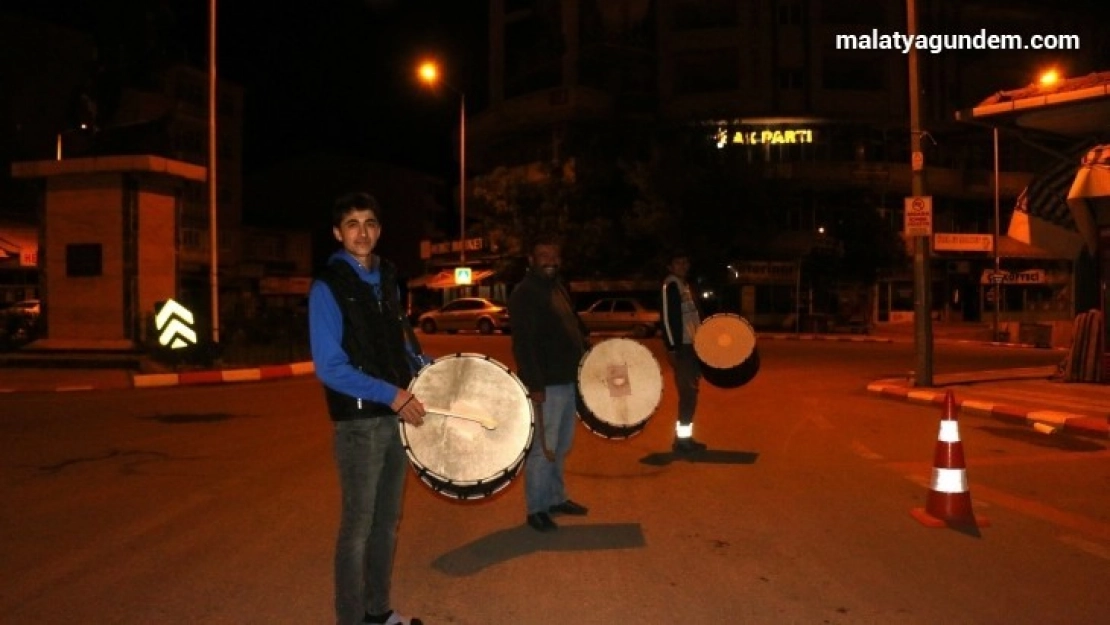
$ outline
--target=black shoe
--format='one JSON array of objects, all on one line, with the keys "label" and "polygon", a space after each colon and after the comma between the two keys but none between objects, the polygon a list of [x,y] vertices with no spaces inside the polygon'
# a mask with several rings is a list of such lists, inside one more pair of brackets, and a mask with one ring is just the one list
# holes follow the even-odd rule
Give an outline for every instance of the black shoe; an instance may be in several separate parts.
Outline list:
[{"label": "black shoe", "polygon": [[706,450],[708,446],[692,438],[679,438],[674,441],[672,448],[675,453],[684,454],[701,452]]},{"label": "black shoe", "polygon": [[562,514],[578,516],[583,516],[588,514],[588,508],[569,499],[559,504],[550,507],[548,512],[552,514]]},{"label": "black shoe", "polygon": [[550,517],[547,513],[543,512],[532,514],[528,514],[526,520],[528,525],[538,532],[551,532],[557,530],[558,526]]}]

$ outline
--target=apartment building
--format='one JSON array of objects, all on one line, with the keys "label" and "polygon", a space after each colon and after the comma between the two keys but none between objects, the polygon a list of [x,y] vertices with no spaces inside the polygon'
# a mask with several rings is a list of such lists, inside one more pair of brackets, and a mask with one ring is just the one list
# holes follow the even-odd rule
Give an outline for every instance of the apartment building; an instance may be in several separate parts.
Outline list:
[{"label": "apartment building", "polygon": [[[623,128],[622,140],[645,156],[681,152],[685,158],[719,159],[777,189],[773,214],[780,227],[797,235],[785,238],[779,261],[821,245],[818,229],[846,205],[879,212],[892,231],[902,230],[904,199],[911,194],[908,58],[901,50],[837,48],[837,34],[906,33],[906,3],[886,0],[554,0],[490,0],[489,107],[467,121],[475,175],[498,166],[570,161],[580,170],[590,166],[582,147],[597,133]],[[1087,45],[1076,51],[951,51],[919,53],[923,164],[926,193],[933,198],[934,232],[991,232],[994,220],[993,147],[990,129],[956,122],[953,112],[1000,90],[1029,82],[1050,64],[1069,76],[1097,70],[1098,28],[1078,7],[1029,2],[918,0],[918,33],[1077,34]],[[1007,215],[1036,172],[1053,164],[1053,155],[1031,148],[1017,136],[1005,136],[1000,143],[999,193]],[[954,288],[978,289],[977,265],[986,260],[964,254],[936,255],[934,299],[944,303]],[[907,275],[889,276],[874,305],[880,315],[913,308]],[[776,285],[758,287],[762,293],[777,290],[778,299],[793,297],[797,279],[786,276]],[[974,298],[961,313],[976,318],[982,297]]]}]

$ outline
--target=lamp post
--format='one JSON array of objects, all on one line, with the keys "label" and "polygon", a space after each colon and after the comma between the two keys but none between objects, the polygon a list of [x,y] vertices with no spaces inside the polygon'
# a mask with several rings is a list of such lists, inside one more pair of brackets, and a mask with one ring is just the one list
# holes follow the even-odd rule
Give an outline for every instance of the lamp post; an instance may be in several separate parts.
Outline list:
[{"label": "lamp post", "polygon": [[465,265],[465,246],[466,178],[466,94],[440,79],[438,64],[434,61],[425,61],[418,67],[418,75],[421,81],[433,88],[440,84],[442,84],[459,95],[460,100],[459,153],[459,196],[460,216],[459,231],[460,265]]},{"label": "lamp post", "polygon": [[210,279],[211,321],[211,337],[214,346],[219,344],[220,336],[218,270],[218,239],[217,218],[218,198],[217,175],[217,107],[216,88],[217,83],[216,64],[217,0],[209,0],[208,41],[208,143],[207,166],[210,262],[209,275]]},{"label": "lamp post", "polygon": [[998,127],[994,125],[993,130],[994,172],[994,221],[993,244],[993,257],[994,271],[990,282],[994,297],[994,307],[992,337],[994,341],[999,341],[999,325],[1001,290],[1001,283],[997,281],[1000,273],[1000,254],[999,250],[1000,236],[1000,185],[999,136]]}]

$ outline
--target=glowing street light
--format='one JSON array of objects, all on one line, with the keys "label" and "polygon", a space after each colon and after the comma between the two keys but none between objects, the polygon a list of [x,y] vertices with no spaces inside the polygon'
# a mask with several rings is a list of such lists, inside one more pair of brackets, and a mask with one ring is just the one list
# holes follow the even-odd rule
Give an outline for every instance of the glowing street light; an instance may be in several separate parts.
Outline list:
[{"label": "glowing street light", "polygon": [[1052,86],[1060,80],[1059,72],[1053,67],[1042,72],[1038,80],[1042,87],[1047,87]]},{"label": "glowing street light", "polygon": [[460,218],[459,238],[460,250],[460,264],[465,264],[465,215],[466,197],[465,190],[466,170],[465,165],[466,153],[465,149],[466,139],[465,129],[466,119],[465,93],[455,88],[441,79],[438,64],[433,60],[426,60],[419,65],[417,72],[419,79],[428,86],[434,88],[441,84],[445,86],[458,94],[460,98],[459,175],[460,175],[459,188]]}]

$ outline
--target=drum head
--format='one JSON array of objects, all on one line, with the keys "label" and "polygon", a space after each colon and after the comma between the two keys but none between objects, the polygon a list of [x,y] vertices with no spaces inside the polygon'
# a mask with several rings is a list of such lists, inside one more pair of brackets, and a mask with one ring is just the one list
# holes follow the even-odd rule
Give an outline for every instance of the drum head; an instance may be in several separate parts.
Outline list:
[{"label": "drum head", "polygon": [[[412,381],[408,390],[422,402],[428,413],[420,427],[401,422],[401,433],[407,455],[422,481],[444,496],[463,499],[489,496],[507,486],[520,469],[533,436],[533,413],[526,389],[519,379],[503,364],[481,354],[458,354],[441,357],[422,369]],[[444,413],[477,417],[497,425],[491,430],[476,421],[449,416]]]},{"label": "drum head", "polygon": [[744,363],[754,351],[756,344],[756,335],[750,324],[740,316],[733,314],[717,314],[709,317],[699,325],[694,338],[694,349],[700,361],[707,366],[719,369],[730,369]]},{"label": "drum head", "polygon": [[637,341],[624,338],[614,338],[605,340],[593,346],[580,361],[578,374],[579,416],[591,431],[605,438],[616,439],[628,438],[641,431],[658,406],[661,398],[663,385],[661,368],[649,349]]}]

